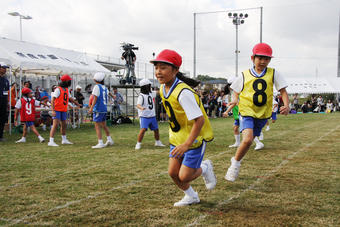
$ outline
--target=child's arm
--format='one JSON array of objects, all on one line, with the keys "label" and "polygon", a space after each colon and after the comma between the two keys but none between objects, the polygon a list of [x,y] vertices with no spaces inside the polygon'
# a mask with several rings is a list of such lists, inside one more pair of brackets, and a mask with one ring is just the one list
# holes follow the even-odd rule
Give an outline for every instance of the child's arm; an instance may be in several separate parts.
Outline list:
[{"label": "child's arm", "polygon": [[139,104],[138,103],[136,107],[141,110],[145,110],[146,108],[143,107]]},{"label": "child's arm", "polygon": [[273,109],[272,107],[272,112],[274,112],[274,109],[278,107],[278,104],[274,104]]},{"label": "child's arm", "polygon": [[283,89],[280,89],[280,91],[284,105],[285,106],[280,107],[280,114],[287,115],[288,115],[288,114],[290,110],[289,105],[289,99],[288,94],[285,88],[281,88]]},{"label": "child's arm", "polygon": [[93,99],[92,103],[88,112],[90,115],[93,111],[93,109],[97,101],[98,97],[95,95],[93,95]]},{"label": "child's arm", "polygon": [[52,97],[51,104],[52,117],[55,117],[56,115],[56,113],[54,107],[54,103],[56,98],[54,97]]},{"label": "child's arm", "polygon": [[171,154],[175,157],[182,157],[182,156],[190,147],[194,142],[198,136],[204,124],[204,120],[205,122],[203,115],[193,120],[195,121],[189,136],[185,142],[185,143],[182,144],[177,146],[172,150]]},{"label": "child's arm", "polygon": [[81,106],[74,98],[70,97],[69,99],[71,102],[79,107],[81,107]]}]

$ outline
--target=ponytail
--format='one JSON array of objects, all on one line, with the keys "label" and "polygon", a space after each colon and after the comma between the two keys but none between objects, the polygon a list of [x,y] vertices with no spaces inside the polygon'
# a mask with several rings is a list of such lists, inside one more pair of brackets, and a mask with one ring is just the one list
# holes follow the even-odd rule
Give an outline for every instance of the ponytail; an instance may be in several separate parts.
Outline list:
[{"label": "ponytail", "polygon": [[188,77],[184,76],[184,74],[180,72],[179,71],[176,75],[177,78],[182,81],[188,85],[192,88],[193,88],[197,87],[200,83],[200,81],[195,80]]}]

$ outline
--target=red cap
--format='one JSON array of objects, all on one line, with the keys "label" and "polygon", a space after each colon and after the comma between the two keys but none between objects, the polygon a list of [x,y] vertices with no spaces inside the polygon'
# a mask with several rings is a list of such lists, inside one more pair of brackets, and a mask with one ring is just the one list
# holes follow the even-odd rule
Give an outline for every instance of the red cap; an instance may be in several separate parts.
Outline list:
[{"label": "red cap", "polygon": [[263,56],[272,57],[270,58],[274,57],[272,55],[272,49],[268,44],[264,43],[260,43],[255,45],[252,51],[253,51],[253,56],[257,55],[258,56]]},{"label": "red cap", "polygon": [[150,63],[152,63],[154,64],[158,62],[162,62],[167,63],[173,65],[178,68],[181,66],[182,62],[182,57],[175,51],[167,49],[166,49],[162,51],[157,55],[156,59],[150,61]]},{"label": "red cap", "polygon": [[23,96],[24,95],[28,94],[32,92],[31,89],[27,88],[23,88],[22,91]]},{"label": "red cap", "polygon": [[65,75],[62,75],[61,80],[61,81],[65,82],[63,81],[69,81],[73,79],[67,74],[63,74]]}]

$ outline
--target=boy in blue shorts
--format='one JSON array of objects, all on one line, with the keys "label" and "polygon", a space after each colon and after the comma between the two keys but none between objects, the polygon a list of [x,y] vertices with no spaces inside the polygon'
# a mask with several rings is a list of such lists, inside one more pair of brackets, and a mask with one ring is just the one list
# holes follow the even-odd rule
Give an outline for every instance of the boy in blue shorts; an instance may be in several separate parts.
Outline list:
[{"label": "boy in blue shorts", "polygon": [[231,164],[226,174],[225,179],[234,182],[238,176],[243,156],[244,157],[256,136],[260,136],[261,131],[272,114],[273,86],[281,93],[284,104],[280,109],[280,114],[288,115],[289,111],[289,102],[288,95],[286,90],[287,84],[280,74],[275,69],[267,67],[272,57],[272,49],[268,44],[260,43],[253,47],[253,55],[251,56],[254,66],[250,69],[243,72],[241,76],[236,79],[231,86],[234,92],[233,100],[228,105],[232,107],[238,104],[239,108],[240,132],[242,132],[242,141],[236,152],[235,156],[231,158]]},{"label": "boy in blue shorts", "polygon": [[[97,72],[94,76],[94,80],[96,84],[93,89],[92,93],[93,97],[93,101],[92,102],[89,110],[89,114],[93,114],[93,120],[95,123],[95,128],[98,139],[98,144],[94,146],[91,147],[94,149],[98,149],[103,148],[110,145],[113,145],[114,143],[110,135],[109,129],[106,125],[107,101],[108,103],[108,91],[104,84],[105,73]],[[107,141],[104,145],[102,138],[101,128],[103,128],[106,134],[107,138]]]},{"label": "boy in blue shorts", "polygon": [[164,147],[166,146],[160,141],[160,139],[158,125],[156,118],[154,98],[151,91],[151,83],[148,79],[144,79],[139,82],[141,83],[140,84],[141,92],[138,98],[137,105],[138,113],[140,120],[140,131],[138,135],[137,142],[135,149],[137,150],[141,149],[141,146],[144,135],[148,128],[155,132],[154,133],[155,142],[155,146]]}]

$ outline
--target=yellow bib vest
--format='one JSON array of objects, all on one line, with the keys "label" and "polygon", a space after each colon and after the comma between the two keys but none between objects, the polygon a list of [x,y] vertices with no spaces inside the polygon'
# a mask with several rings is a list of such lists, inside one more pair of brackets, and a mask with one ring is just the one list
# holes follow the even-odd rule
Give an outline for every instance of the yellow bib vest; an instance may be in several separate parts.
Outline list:
[{"label": "yellow bib vest", "polygon": [[259,119],[266,119],[271,117],[272,111],[273,89],[274,74],[275,70],[272,68],[267,68],[266,73],[261,77],[257,77],[252,74],[250,70],[242,72],[244,81],[243,84],[243,88],[240,94],[239,99],[239,112],[241,116],[248,116]]},{"label": "yellow bib vest", "polygon": [[169,118],[169,141],[171,145],[176,146],[184,143],[187,139],[192,129],[194,123],[194,119],[189,121],[186,115],[184,110],[180,104],[178,98],[182,91],[185,89],[192,91],[195,97],[196,101],[200,108],[203,114],[204,118],[204,124],[198,136],[195,141],[189,149],[199,148],[202,144],[203,140],[208,142],[213,140],[213,132],[211,127],[210,122],[206,114],[201,101],[198,94],[189,86],[183,82],[179,81],[177,85],[173,89],[169,91],[168,97],[165,97],[163,90],[165,85],[161,85],[160,90],[160,95],[162,99],[163,105]]}]

